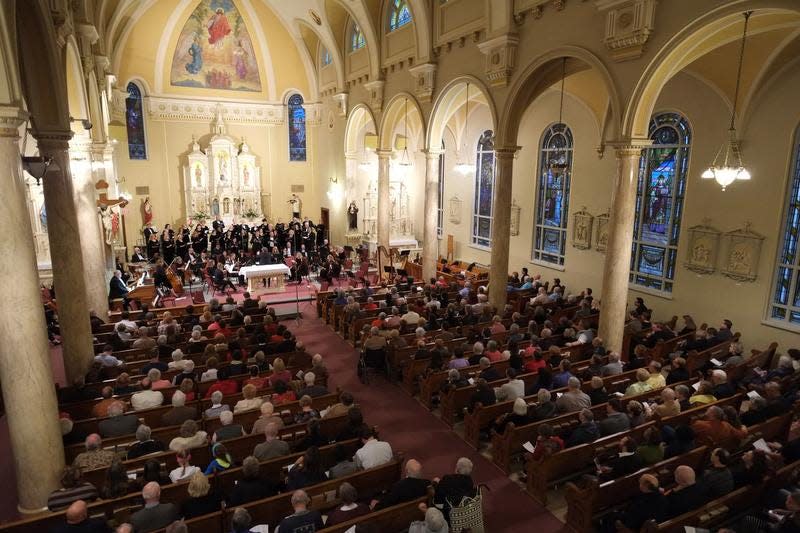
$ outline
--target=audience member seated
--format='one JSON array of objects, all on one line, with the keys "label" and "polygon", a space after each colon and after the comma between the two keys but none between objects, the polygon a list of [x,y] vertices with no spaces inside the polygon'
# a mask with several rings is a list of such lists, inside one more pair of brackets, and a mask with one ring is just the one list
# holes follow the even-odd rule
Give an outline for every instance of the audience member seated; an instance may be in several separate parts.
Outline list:
[{"label": "audience member seated", "polygon": [[622,406],[621,401],[617,398],[612,398],[607,402],[606,409],[607,416],[601,420],[598,425],[601,437],[621,432],[630,429],[630,421]]},{"label": "audience member seated", "polygon": [[131,481],[124,466],[120,460],[115,458],[107,469],[106,474],[105,483],[100,492],[102,499],[115,499],[127,495],[133,488],[135,491],[135,486]]},{"label": "audience member seated", "polygon": [[339,396],[339,402],[326,409],[322,418],[330,418],[340,416],[347,414],[354,405],[354,397],[348,392],[344,391]]},{"label": "audience member seated", "polygon": [[701,381],[698,385],[695,393],[689,398],[689,402],[692,407],[696,407],[700,405],[712,403],[717,400],[713,394],[713,385],[708,381]]},{"label": "audience member seated", "polygon": [[492,366],[491,362],[488,357],[482,357],[479,362],[480,372],[478,377],[488,382],[495,381],[501,379],[501,376],[497,370]]},{"label": "audience member seated", "polygon": [[341,504],[327,514],[326,527],[330,527],[356,518],[370,513],[370,508],[366,505],[358,502],[358,495],[356,489],[349,483],[345,482],[339,486],[338,493]]},{"label": "audience member seated", "polygon": [[639,479],[638,487],[640,492],[630,500],[622,511],[613,513],[604,519],[602,531],[610,533],[620,530],[622,526],[632,531],[639,531],[647,520],[652,519],[658,522],[665,520],[667,512],[667,504],[665,496],[660,491],[658,478],[651,474],[643,474]]},{"label": "audience member seated", "polygon": [[598,376],[593,376],[590,381],[591,388],[588,394],[593,406],[602,404],[607,402],[608,398],[608,393],[606,389],[602,378]]},{"label": "audience member seated", "polygon": [[127,459],[129,460],[151,454],[165,451],[165,445],[161,442],[151,438],[151,428],[143,424],[136,429],[136,435],[137,441],[130,445],[127,452]]},{"label": "audience member seated", "polygon": [[233,466],[233,461],[225,446],[221,443],[215,443],[212,447],[212,459],[204,472],[206,476],[227,470]]},{"label": "audience member seated", "polygon": [[187,487],[189,498],[183,501],[181,505],[180,514],[185,520],[211,513],[219,511],[222,505],[222,497],[216,490],[212,490],[207,477],[201,472],[197,471],[191,477]]},{"label": "audience member seated", "polygon": [[137,478],[135,483],[138,488],[142,488],[147,484],[151,482],[157,483],[160,485],[167,485],[171,483],[169,476],[161,470],[161,463],[156,459],[149,459],[144,464],[142,472]]},{"label": "audience member seated", "polygon": [[221,391],[214,391],[211,395],[211,406],[204,411],[205,418],[217,418],[224,412],[230,412],[230,406],[222,403],[224,396]]},{"label": "audience member seated", "polygon": [[329,477],[332,479],[340,478],[354,473],[358,471],[358,468],[354,460],[350,457],[348,455],[345,447],[340,444],[336,444],[334,451],[334,456],[335,464],[328,470]]},{"label": "audience member seated", "polygon": [[297,400],[296,394],[293,390],[289,389],[286,382],[282,380],[277,380],[274,385],[274,392],[271,399],[272,403],[277,406],[292,402]]},{"label": "audience member seated", "polygon": [[646,421],[646,413],[642,403],[636,400],[632,400],[627,402],[626,408],[631,428],[644,424]]},{"label": "audience member seated", "polygon": [[78,500],[70,505],[65,514],[65,524],[62,524],[53,529],[53,533],[110,533],[111,531],[104,518],[89,518],[87,504],[84,500]]},{"label": "audience member seated", "polygon": [[83,472],[100,468],[108,467],[116,456],[114,452],[110,450],[106,450],[102,448],[102,440],[100,434],[90,434],[85,441],[85,445],[86,451],[77,455],[73,461],[72,466],[79,468]]},{"label": "audience member seated", "polygon": [[99,497],[98,490],[93,484],[82,481],[81,469],[74,466],[66,466],[61,477],[61,487],[52,492],[48,499],[47,506],[50,511],[60,511],[68,507],[74,502],[81,500],[85,502],[91,502],[95,500]]},{"label": "audience member seated", "polygon": [[664,377],[661,372],[661,364],[657,361],[651,361],[648,367],[650,375],[647,382],[651,389],[652,390],[658,389],[662,388],[666,386],[666,381]]},{"label": "audience member seated", "polygon": [[144,533],[156,530],[167,526],[177,519],[179,515],[177,507],[173,503],[160,504],[161,489],[158,483],[151,482],[146,484],[142,490],[142,497],[144,501],[144,508],[136,512],[131,515],[131,523],[137,533]]},{"label": "audience member seated", "polygon": [[162,405],[164,398],[163,394],[160,391],[152,390],[151,385],[152,381],[148,378],[144,378],[140,383],[142,390],[136,393],[131,396],[131,405],[134,410],[138,411],[157,407]]},{"label": "audience member seated", "polygon": [[120,360],[113,355],[114,347],[107,343],[104,347],[102,352],[94,357],[94,362],[100,364],[103,368],[107,368],[120,367],[124,365],[124,361]]},{"label": "audience member seated", "polygon": [[189,450],[181,450],[176,453],[176,461],[179,466],[171,471],[169,475],[170,480],[174,483],[190,478],[196,473],[201,472],[200,468],[191,465],[191,454]]},{"label": "audience member seated", "polygon": [[298,402],[300,409],[294,416],[294,422],[297,424],[302,424],[307,423],[311,420],[320,418],[319,412],[313,408],[313,400],[311,396],[303,395]]},{"label": "audience member seated", "polygon": [[425,516],[423,521],[415,521],[410,524],[408,529],[408,533],[448,533],[449,529],[448,524],[442,512],[435,507],[425,508]]},{"label": "audience member seated", "polygon": [[208,440],[207,432],[200,430],[196,420],[186,420],[181,426],[178,437],[173,438],[168,445],[169,449],[176,452],[180,450],[197,448],[206,445]]},{"label": "audience member seated", "polygon": [[641,368],[637,370],[635,377],[637,381],[628,386],[625,392],[625,396],[635,396],[652,390],[652,387],[649,382],[650,377],[650,373],[646,368]]},{"label": "audience member seated", "polygon": [[691,424],[691,426],[695,434],[697,442],[702,445],[717,446],[729,449],[734,448],[739,442],[747,436],[747,432],[746,428],[736,428],[724,419],[724,413],[722,409],[716,406],[712,406],[707,409],[703,420],[697,420]]},{"label": "audience member seated", "polygon": [[661,403],[655,406],[652,410],[653,415],[662,418],[678,415],[681,411],[680,403],[677,399],[675,391],[670,388],[664,388],[660,395]]},{"label": "audience member seated", "polygon": [[[511,413],[506,413],[498,417],[495,421],[493,427],[494,431],[500,434],[504,434],[507,424],[512,423],[517,427],[528,424],[534,421],[533,417],[528,414],[528,406],[523,398],[517,398],[513,404]],[[549,392],[545,391],[544,392],[549,396]],[[540,390],[540,394],[544,391]]]},{"label": "audience member seated", "polygon": [[188,359],[183,361],[183,368],[181,372],[174,376],[172,382],[173,386],[180,387],[185,380],[197,381],[197,376],[195,372],[195,363],[192,359]]},{"label": "audience member seated", "polygon": [[539,426],[537,438],[531,458],[534,460],[539,460],[550,456],[564,449],[564,442],[555,432],[553,426],[547,423],[544,423]]},{"label": "audience member seated", "polygon": [[354,460],[359,468],[368,469],[383,465],[391,461],[393,457],[392,449],[389,443],[378,440],[371,429],[363,427],[360,437],[363,446],[356,451]]},{"label": "audience member seated", "polygon": [[712,393],[715,398],[720,399],[731,397],[735,394],[735,389],[728,381],[727,375],[725,371],[717,369],[711,372]]},{"label": "audience member seated", "polygon": [[364,429],[369,429],[363,421],[363,415],[359,407],[353,407],[348,413],[347,417],[348,419],[346,424],[335,438],[335,440],[340,442],[346,440],[357,438],[361,438],[362,433]]},{"label": "audience member seated", "polygon": [[295,513],[288,516],[281,521],[275,531],[277,533],[291,533],[303,531],[311,532],[320,530],[324,528],[324,524],[321,516],[318,511],[308,509],[310,499],[304,490],[297,490],[292,493],[291,504]]},{"label": "audience member seated", "polygon": [[234,414],[229,411],[223,411],[219,417],[221,425],[214,434],[212,438],[212,443],[220,442],[244,436],[244,428],[239,424],[233,424]]},{"label": "audience member seated", "polygon": [[658,428],[651,426],[646,429],[643,435],[643,442],[636,448],[636,453],[646,465],[652,465],[662,460],[664,455],[661,432]]},{"label": "audience member seated", "polygon": [[494,391],[499,401],[512,401],[525,396],[525,382],[517,377],[516,371],[512,368],[508,368],[506,371],[506,376],[509,380]]},{"label": "audience member seated", "polygon": [[665,440],[666,444],[664,458],[666,459],[678,456],[687,453],[696,447],[694,431],[687,425],[681,425],[673,430],[670,426],[662,429],[665,435]]},{"label": "audience member seated", "polygon": [[705,469],[702,479],[702,483],[708,491],[710,499],[718,498],[734,490],[734,482],[733,475],[728,465],[731,463],[731,457],[729,452],[722,448],[717,448],[712,451],[710,458],[710,467]]},{"label": "audience member seated", "polygon": [[248,384],[242,388],[243,399],[237,402],[234,407],[234,413],[238,413],[240,412],[259,408],[263,402],[262,398],[256,396],[257,392],[257,388],[253,384]]},{"label": "audience member seated", "polygon": [[591,410],[587,409],[582,409],[579,413],[579,425],[574,428],[565,442],[566,447],[571,447],[589,443],[595,441],[600,435],[599,429],[597,424],[594,420],[594,416]]},{"label": "audience member seated", "polygon": [[686,360],[682,357],[674,357],[671,362],[671,366],[668,374],[666,378],[666,384],[670,385],[688,380],[690,377],[689,373],[686,367]]},{"label": "audience member seated", "polygon": [[301,396],[310,396],[311,398],[323,396],[328,394],[327,388],[323,386],[315,384],[316,376],[313,372],[306,372],[303,377],[303,379],[305,386],[297,393]]},{"label": "audience member seated", "polygon": [[444,475],[441,479],[437,478],[432,479],[435,487],[434,503],[438,506],[442,506],[445,517],[449,522],[449,513],[452,506],[458,506],[464,497],[475,497],[477,489],[474,481],[472,477],[473,465],[472,461],[465,457],[462,457],[457,460],[455,468],[455,473]]},{"label": "audience member seated", "polygon": [[307,486],[322,482],[327,479],[325,472],[322,465],[319,450],[316,446],[311,446],[306,450],[304,454],[297,459],[288,474],[287,483],[287,490],[294,490],[303,488]]},{"label": "audience member seated", "polygon": [[112,403],[108,410],[109,414],[109,418],[102,420],[98,423],[98,427],[100,434],[103,438],[108,438],[134,434],[139,424],[139,420],[137,416],[133,414],[124,414],[124,406],[121,402],[117,401]]},{"label": "audience member seated", "polygon": [[265,436],[265,441],[255,446],[253,454],[259,461],[265,461],[273,458],[290,454],[290,445],[285,441],[278,438],[279,426],[274,422],[268,422],[264,427],[263,432]]},{"label": "audience member seated", "polygon": [[598,466],[598,473],[605,479],[615,479],[632,473],[643,467],[644,463],[641,457],[637,454],[638,444],[632,437],[626,436],[621,439],[618,444],[618,453],[604,464]]},{"label": "audience member seated", "polygon": [[109,407],[114,403],[120,401],[115,398],[113,398],[114,392],[111,386],[104,386],[101,391],[101,396],[102,400],[96,403],[92,409],[92,416],[96,418],[103,418],[109,416],[108,411]]},{"label": "audience member seated", "polygon": [[617,375],[623,373],[623,368],[622,364],[620,360],[620,354],[616,352],[611,352],[608,356],[608,362],[601,370],[601,376]]},{"label": "audience member seated", "polygon": [[707,492],[704,486],[696,482],[696,477],[694,469],[686,465],[677,466],[674,474],[676,486],[666,493],[667,509],[667,518],[673,518],[697,508],[706,503],[707,497]]},{"label": "audience member seated", "polygon": [[556,401],[556,405],[558,413],[566,413],[579,411],[583,409],[589,409],[591,406],[591,400],[589,396],[581,390],[581,383],[579,379],[575,377],[570,377],[567,383],[568,390],[559,397]]},{"label": "audience member seated", "polygon": [[259,460],[255,457],[249,456],[244,459],[242,465],[241,476],[228,497],[226,498],[226,502],[229,506],[240,505],[278,494],[276,490],[267,480],[261,478]]},{"label": "audience member seated", "polygon": [[393,485],[385,495],[378,500],[371,501],[371,509],[378,510],[405,502],[410,501],[423,496],[427,495],[427,488],[430,484],[429,480],[422,478],[422,466],[416,459],[411,459],[406,462],[405,469],[406,477]]},{"label": "audience member seated", "polygon": [[253,434],[263,434],[266,425],[270,423],[275,423],[279,429],[284,428],[284,422],[282,418],[274,414],[274,405],[270,402],[265,402],[261,404],[260,409],[261,414],[259,417],[254,423],[250,433]]},{"label": "audience member seated", "polygon": [[740,461],[732,466],[731,470],[736,488],[757,484],[762,482],[765,477],[769,472],[769,467],[766,454],[760,450],[749,450],[741,456]]},{"label": "audience member seated", "polygon": [[198,415],[196,407],[188,407],[185,405],[186,401],[186,395],[181,391],[179,390],[174,392],[171,398],[171,403],[173,407],[162,415],[161,422],[163,426],[168,426],[179,425],[187,420],[196,419]]}]

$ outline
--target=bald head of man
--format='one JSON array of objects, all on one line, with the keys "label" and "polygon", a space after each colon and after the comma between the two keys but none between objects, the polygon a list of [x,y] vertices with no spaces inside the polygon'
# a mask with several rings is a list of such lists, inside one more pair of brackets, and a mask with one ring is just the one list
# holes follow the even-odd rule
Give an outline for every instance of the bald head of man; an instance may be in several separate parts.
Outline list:
[{"label": "bald head of man", "polygon": [[689,466],[685,465],[681,465],[676,468],[674,474],[676,483],[681,487],[687,487],[695,484],[696,480],[696,475],[694,470]]},{"label": "bald head of man", "polygon": [[406,473],[407,477],[412,478],[421,478],[422,472],[422,466],[420,462],[414,459],[409,459],[406,464]]},{"label": "bald head of man", "polygon": [[146,504],[159,503],[161,491],[159,484],[156,482],[149,482],[143,487],[142,492],[142,497]]},{"label": "bald head of man", "polygon": [[68,524],[78,524],[86,520],[88,515],[87,504],[84,500],[77,500],[68,507],[65,514],[66,520]]}]

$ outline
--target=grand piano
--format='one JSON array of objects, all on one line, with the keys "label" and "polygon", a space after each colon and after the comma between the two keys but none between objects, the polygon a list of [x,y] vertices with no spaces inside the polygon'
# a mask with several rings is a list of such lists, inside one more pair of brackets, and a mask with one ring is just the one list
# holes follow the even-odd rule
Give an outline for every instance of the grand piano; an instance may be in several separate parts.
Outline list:
[{"label": "grand piano", "polygon": [[134,279],[128,284],[129,292],[127,296],[130,300],[135,300],[140,308],[143,302],[148,304],[154,306],[157,294],[157,292],[152,278],[149,274],[146,267],[138,273],[134,275]]}]

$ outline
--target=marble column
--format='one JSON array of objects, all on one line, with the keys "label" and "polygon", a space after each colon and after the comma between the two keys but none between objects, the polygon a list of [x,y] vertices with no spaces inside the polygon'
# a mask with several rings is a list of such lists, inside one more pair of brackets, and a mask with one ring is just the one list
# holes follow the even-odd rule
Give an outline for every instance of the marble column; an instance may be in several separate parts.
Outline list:
[{"label": "marble column", "polygon": [[17,108],[0,107],[0,166],[2,170],[4,190],[3,207],[0,211],[0,228],[4,229],[4,248],[8,253],[0,254],[0,275],[5,281],[3,298],[0,298],[0,315],[5,318],[0,324],[0,378],[15,467],[20,512],[38,512],[45,509],[50,492],[59,487],[60,476],[64,465],[64,455],[58,419],[58,408],[53,383],[50,354],[40,297],[36,255],[33,247],[31,223],[26,203],[24,178],[21,171],[18,129],[26,117]]},{"label": "marble column", "polygon": [[378,149],[376,153],[378,157],[378,203],[377,226],[378,246],[384,246],[388,252],[390,246],[390,174],[390,158],[392,154],[391,150]]},{"label": "marble column", "polygon": [[604,266],[599,325],[599,335],[605,342],[607,349],[617,351],[621,351],[626,312],[637,185],[640,158],[642,147],[631,142],[614,146],[617,162],[617,172],[613,189],[609,223],[609,234]]},{"label": "marble column", "polygon": [[70,148],[71,166],[78,224],[80,235],[88,306],[90,310],[94,310],[100,317],[106,316],[108,309],[108,282],[106,270],[105,241],[98,213],[93,165],[97,164],[102,165],[102,159],[96,164],[94,154],[85,146]]},{"label": "marble column", "polygon": [[[43,181],[45,204],[48,216],[48,233],[54,280],[57,295],[59,323],[63,342],[62,346],[65,369],[69,382],[85,374],[91,364],[93,354],[92,337],[90,329],[81,235],[78,220],[69,153],[69,140],[72,132],[57,132],[35,135],[41,155],[51,157],[53,161]],[[96,208],[91,212],[96,215]]]},{"label": "marble column", "polygon": [[489,303],[501,312],[505,304],[507,296],[506,292],[508,276],[510,237],[510,209],[512,198],[513,166],[515,155],[519,148],[518,146],[495,148],[495,181],[493,193],[491,260],[489,279]]},{"label": "marble column", "polygon": [[439,189],[439,172],[441,151],[428,149],[425,153],[426,161],[426,170],[424,216],[423,251],[422,263],[423,271],[423,279],[426,281],[436,276],[436,263],[438,258],[439,242],[437,227],[438,223]]}]

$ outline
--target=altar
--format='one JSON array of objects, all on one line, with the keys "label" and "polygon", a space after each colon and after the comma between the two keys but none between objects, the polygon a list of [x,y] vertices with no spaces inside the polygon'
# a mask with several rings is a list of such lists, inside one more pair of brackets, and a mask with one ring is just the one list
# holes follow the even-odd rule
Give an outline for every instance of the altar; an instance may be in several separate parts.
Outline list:
[{"label": "altar", "polygon": [[262,204],[262,197],[260,168],[245,139],[238,141],[227,134],[221,107],[218,107],[214,125],[214,133],[207,146],[203,150],[196,139],[192,138],[192,150],[187,156],[187,164],[183,167],[185,200],[187,218],[215,218],[218,214],[229,225],[235,221],[261,219],[265,210]]},{"label": "altar", "polygon": [[242,276],[247,280],[248,289],[251,293],[255,291],[257,283],[261,280],[267,278],[271,281],[265,292],[285,292],[284,279],[286,275],[290,275],[290,269],[284,264],[269,264],[267,265],[254,265],[241,267],[238,274]]}]

